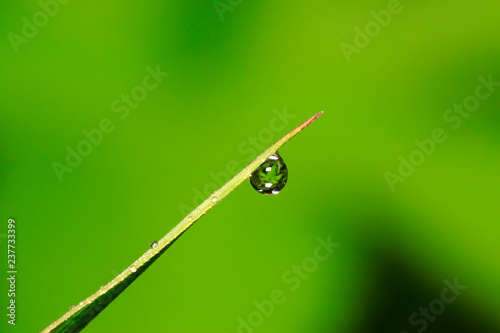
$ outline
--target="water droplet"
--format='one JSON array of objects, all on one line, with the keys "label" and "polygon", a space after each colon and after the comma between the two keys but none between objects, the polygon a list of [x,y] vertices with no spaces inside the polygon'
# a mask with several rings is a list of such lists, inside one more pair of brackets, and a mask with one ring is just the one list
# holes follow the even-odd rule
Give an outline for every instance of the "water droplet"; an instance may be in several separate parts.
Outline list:
[{"label": "water droplet", "polygon": [[72,304],[69,309],[71,310],[75,308],[74,304],[73,306]]},{"label": "water droplet", "polygon": [[83,301],[79,303],[79,306],[81,306],[85,303]]},{"label": "water droplet", "polygon": [[157,245],[158,244],[157,241],[153,240],[150,244],[150,245],[151,248],[155,248]]},{"label": "water droplet", "polygon": [[215,196],[213,196],[211,200],[212,203],[214,203],[218,201],[218,198]]},{"label": "water droplet", "polygon": [[131,267],[130,265],[130,270],[133,274],[134,273],[138,270],[137,269],[136,267],[132,265]]},{"label": "water droplet", "polygon": [[259,193],[266,194],[277,194],[285,187],[288,177],[288,171],[285,163],[277,151],[276,153],[272,155],[251,174],[250,179],[251,184]]}]

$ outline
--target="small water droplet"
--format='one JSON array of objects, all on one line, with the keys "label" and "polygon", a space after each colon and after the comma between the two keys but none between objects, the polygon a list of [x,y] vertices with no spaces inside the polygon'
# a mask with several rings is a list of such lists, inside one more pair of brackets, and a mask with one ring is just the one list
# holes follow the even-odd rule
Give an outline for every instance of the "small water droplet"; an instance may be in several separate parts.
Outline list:
[{"label": "small water droplet", "polygon": [[81,306],[85,303],[83,301],[79,303],[79,306]]},{"label": "small water droplet", "polygon": [[132,265],[131,267],[130,265],[130,270],[133,274],[134,273],[138,270],[137,269],[136,267]]},{"label": "small water droplet", "polygon": [[75,308],[74,304],[73,306],[72,304],[69,309],[71,310]]},{"label": "small water droplet", "polygon": [[158,244],[157,241],[153,240],[150,244],[150,247],[154,249]]},{"label": "small water droplet", "polygon": [[211,200],[212,203],[214,203],[218,201],[218,198],[215,196],[213,196]]},{"label": "small water droplet", "polygon": [[266,194],[277,194],[285,187],[288,177],[288,171],[285,163],[277,151],[276,153],[272,155],[251,174],[250,179],[251,184],[259,193]]}]

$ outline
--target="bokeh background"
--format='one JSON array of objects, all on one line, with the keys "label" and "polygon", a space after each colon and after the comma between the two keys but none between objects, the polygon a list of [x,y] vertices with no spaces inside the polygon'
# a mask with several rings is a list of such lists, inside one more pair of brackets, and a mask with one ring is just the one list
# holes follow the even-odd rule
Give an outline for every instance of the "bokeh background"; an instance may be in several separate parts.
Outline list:
[{"label": "bokeh background", "polygon": [[[242,168],[250,159],[251,136],[256,137],[256,145],[267,146],[316,112],[324,110],[324,115],[280,151],[289,169],[289,183],[277,197],[262,196],[245,182],[205,216],[86,328],[85,332],[419,332],[500,332],[499,198],[500,178],[500,87],[454,130],[442,117],[447,110],[475,93],[479,75],[500,82],[500,6],[493,1],[401,1],[402,10],[348,61],[339,46],[343,43],[355,44],[356,27],[362,29],[374,19],[370,12],[388,9],[387,0],[338,2],[330,1],[259,2],[222,0],[222,20],[212,1],[111,1],[99,2],[72,1],[59,5],[58,12],[15,52],[9,33],[22,34],[24,16],[30,21],[42,9],[37,1],[2,1],[0,13],[0,190],[2,274],[5,278],[7,219],[17,220],[17,324],[13,328],[2,313],[1,332],[38,332],[114,277],[148,249],[149,241],[160,238],[183,218],[183,205],[192,207],[198,193],[214,180],[210,173],[226,171],[230,162]],[[435,128],[442,128],[448,138],[392,192],[384,175],[387,171],[398,173],[399,156],[406,158],[418,148],[414,141],[428,139]],[[80,164],[58,179],[52,162],[66,163],[67,145],[73,149],[107,117],[115,126]],[[282,275],[314,253],[318,237],[329,238],[341,246],[292,291]],[[142,83],[149,66],[171,74],[122,120],[111,104]],[[425,327],[409,323],[409,316],[441,297],[447,279],[468,287]],[[257,310],[253,302],[267,300],[274,289],[283,290],[287,299],[254,329],[239,328],[238,317],[246,319]],[[288,123],[268,136],[272,120],[286,109]],[[6,280],[1,278],[1,309],[7,307]]]}]

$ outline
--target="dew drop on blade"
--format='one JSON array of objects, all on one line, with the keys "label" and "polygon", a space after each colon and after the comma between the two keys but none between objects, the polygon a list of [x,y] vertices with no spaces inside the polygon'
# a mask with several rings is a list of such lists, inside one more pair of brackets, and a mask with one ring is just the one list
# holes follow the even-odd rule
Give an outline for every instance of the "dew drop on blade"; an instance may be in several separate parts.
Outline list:
[{"label": "dew drop on blade", "polygon": [[157,246],[157,242],[154,240],[150,243],[150,247],[153,249]]},{"label": "dew drop on blade", "polygon": [[285,187],[288,177],[288,171],[285,163],[277,151],[272,155],[251,174],[250,179],[251,184],[255,190],[256,190],[260,193],[270,195],[277,194]]},{"label": "dew drop on blade", "polygon": [[133,274],[134,273],[138,270],[137,269],[133,264],[131,267],[130,265],[130,270]]}]

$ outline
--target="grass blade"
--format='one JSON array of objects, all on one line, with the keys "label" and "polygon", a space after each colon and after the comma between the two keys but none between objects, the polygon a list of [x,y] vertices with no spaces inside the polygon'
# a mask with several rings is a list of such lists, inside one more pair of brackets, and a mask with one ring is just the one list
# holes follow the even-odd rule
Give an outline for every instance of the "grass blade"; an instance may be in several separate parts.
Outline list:
[{"label": "grass blade", "polygon": [[246,167],[197,207],[177,225],[161,239],[160,239],[155,247],[146,252],[130,266],[111,281],[86,299],[70,309],[67,313],[44,329],[42,333],[54,332],[63,333],[75,333],[79,332],[84,328],[107,306],[121,293],[154,262],[195,222],[251,175],[258,167],[287,142],[320,116],[324,112],[322,111],[303,123],[287,134],[267,149]]}]

